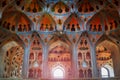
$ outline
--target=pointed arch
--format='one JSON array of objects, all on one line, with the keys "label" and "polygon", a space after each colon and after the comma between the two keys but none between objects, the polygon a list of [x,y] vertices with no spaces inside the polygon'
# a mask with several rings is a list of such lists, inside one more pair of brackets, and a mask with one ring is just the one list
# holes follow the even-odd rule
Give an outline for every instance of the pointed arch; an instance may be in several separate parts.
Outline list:
[{"label": "pointed arch", "polygon": [[26,12],[37,13],[43,11],[43,9],[45,6],[45,2],[42,0],[29,0],[27,1],[21,0],[19,1],[15,1],[17,6],[19,6],[21,9],[22,10]]},{"label": "pointed arch", "polygon": [[[27,32],[33,30],[33,24],[31,20],[23,13],[20,11],[19,11],[15,8],[11,6],[7,6],[9,7],[5,8],[10,10],[3,12],[2,17],[2,19],[1,26],[6,29],[14,32],[18,32],[16,31],[21,32],[26,31]],[[7,17],[6,15],[7,13]]]},{"label": "pointed arch", "polygon": [[37,31],[33,31],[31,35],[30,42],[33,42],[36,37],[39,41],[40,41],[42,45],[44,45],[43,41],[40,36],[38,32]]},{"label": "pointed arch", "polygon": [[52,16],[48,13],[43,13],[43,14],[38,21],[38,30],[43,31],[52,31],[56,30],[56,23]]},{"label": "pointed arch", "polygon": [[66,33],[57,31],[55,32],[54,32],[53,36],[51,38],[48,43],[48,47],[49,46],[53,43],[59,40],[69,45],[70,47],[72,44],[72,43],[69,39]]},{"label": "pointed arch", "polygon": [[[6,15],[10,12],[15,12],[17,10],[16,6],[12,5],[15,3],[10,3],[12,4],[7,5],[4,9],[2,13],[2,18],[6,18]],[[11,15],[12,15],[12,14],[11,13]],[[9,16],[10,16],[10,15],[9,14]]]},{"label": "pointed arch", "polygon": [[117,29],[119,27],[118,23],[119,25],[119,14],[117,10],[111,3],[106,3],[109,5],[106,5],[103,9],[99,10],[101,11],[97,13],[88,21],[86,26],[88,27],[86,29],[90,31],[98,32],[103,31],[109,31]]},{"label": "pointed arch", "polygon": [[[82,38],[87,38],[87,41],[88,39],[90,46],[91,44],[91,42],[89,34],[87,31],[83,31],[79,37],[79,38],[76,44],[79,44],[79,42],[80,42]],[[86,44],[86,39],[85,42]],[[77,45],[77,46],[78,46],[79,45]]]},{"label": "pointed arch", "polygon": [[43,47],[44,45],[42,40],[39,35],[36,31],[34,31],[31,36],[31,38],[30,42],[31,42],[30,46],[29,61],[28,74],[28,78],[41,78],[42,76],[42,69],[43,61],[42,63],[43,59]]},{"label": "pointed arch", "polygon": [[96,46],[101,43],[101,42],[106,40],[113,43],[115,42],[111,39],[110,38],[110,37],[105,34],[103,34],[98,40],[95,44]]},{"label": "pointed arch", "polygon": [[4,11],[7,6],[11,4],[14,4],[14,0],[1,0],[0,5],[0,11]]},{"label": "pointed arch", "polygon": [[83,30],[83,26],[84,28],[83,23],[83,22],[76,13],[72,13],[66,20],[64,23],[64,25],[63,30],[70,31],[79,31]]},{"label": "pointed arch", "polygon": [[[90,42],[89,36],[87,32],[83,32],[79,38],[79,39],[76,46],[78,47],[76,47],[76,51],[77,55],[76,53],[77,59],[77,63],[78,69],[77,67],[78,70],[79,78],[86,78],[84,76],[88,77],[92,77],[93,73],[92,72],[92,64],[91,66],[92,62],[92,58],[90,57],[92,57],[92,53],[91,48],[92,46]],[[89,73],[87,74],[82,74],[85,72]]]},{"label": "pointed arch", "polygon": [[120,15],[120,8],[119,4],[120,6],[120,1],[118,0],[112,0],[111,3],[113,3],[119,12]]},{"label": "pointed arch", "polygon": [[109,73],[110,77],[114,77],[114,70],[112,66],[108,65],[105,65],[103,66],[109,70]]},{"label": "pointed arch", "polygon": [[65,77],[65,72],[64,67],[58,64],[59,65],[57,65],[54,67],[52,69],[53,78],[59,78],[57,79],[61,78],[60,79]]},{"label": "pointed arch", "polygon": [[76,4],[79,12],[82,13],[87,13],[96,12],[102,9],[105,5],[107,1],[105,0],[96,0],[98,1],[92,0],[78,0]]},{"label": "pointed arch", "polygon": [[2,50],[2,53],[0,54],[2,58],[1,57],[2,61],[2,65],[3,63],[2,68],[1,72],[3,72],[1,74],[3,77],[4,78],[17,77],[18,78],[22,77],[22,69],[23,61],[24,49],[14,41],[12,41],[8,43],[3,46],[0,50],[0,53]]},{"label": "pointed arch", "polygon": [[60,0],[61,1],[56,2],[51,8],[51,11],[55,13],[56,14],[65,14],[69,12],[70,12],[70,7],[64,3],[64,2]]},{"label": "pointed arch", "polygon": [[[103,33],[103,37],[102,35],[101,38],[97,41],[96,45],[96,49],[98,50],[97,47],[102,46],[105,48],[101,53],[101,51],[96,51],[97,53],[96,54],[98,56],[100,55],[98,54],[97,54],[98,53],[102,54],[106,54],[107,56],[102,55],[100,60],[100,58],[98,59],[98,63],[99,65],[100,63],[100,61],[104,61],[104,63],[105,64],[101,63],[101,66],[104,65],[109,64],[110,65],[111,65],[114,70],[115,76],[118,75],[120,75],[118,72],[118,66],[115,66],[119,64],[120,64],[119,60],[118,62],[119,58],[118,56],[120,56],[119,51],[120,53],[119,48],[115,42],[110,38],[104,34]],[[110,56],[107,54],[111,54],[111,56]],[[100,66],[100,65],[97,67],[99,68]],[[117,64],[116,62],[117,60]]]},{"label": "pointed arch", "polygon": [[[51,39],[48,43],[48,64],[49,62],[48,67],[48,71],[50,71],[49,74],[53,73],[52,72],[52,69],[53,65],[62,65],[63,66],[65,71],[64,75],[66,76],[70,76],[68,78],[72,77],[68,74],[71,74],[72,66],[72,59],[73,61],[72,57],[73,53],[72,55],[73,50],[72,52],[72,46],[68,39],[67,40],[67,36],[65,34],[55,33]],[[52,78],[51,75],[48,77]]]},{"label": "pointed arch", "polygon": [[18,44],[24,48],[26,47],[24,42],[23,41],[17,34],[13,33],[10,32],[5,29],[1,28],[0,29],[0,35],[1,33],[0,37],[1,35],[0,39],[1,45],[0,43],[0,48],[6,44],[12,41],[14,41]]},{"label": "pointed arch", "polygon": [[115,42],[119,45],[120,40],[120,36],[119,32],[120,34],[120,29],[118,29],[112,32],[109,33],[111,34],[109,34],[111,38],[115,39],[116,41]]},{"label": "pointed arch", "polygon": [[0,57],[1,64],[3,64],[1,69],[2,69],[0,74],[5,78],[14,77],[18,77],[16,78],[22,77],[22,72],[23,60],[24,60],[23,58],[24,54],[24,50],[26,46],[25,45],[23,41],[21,40],[17,34],[14,34],[6,30],[2,29],[1,30],[3,31],[0,31],[1,32],[5,33],[4,34],[5,37],[7,35],[8,37],[4,39],[4,37],[1,37],[2,43],[0,46],[0,51],[1,55],[0,53],[1,59]]}]

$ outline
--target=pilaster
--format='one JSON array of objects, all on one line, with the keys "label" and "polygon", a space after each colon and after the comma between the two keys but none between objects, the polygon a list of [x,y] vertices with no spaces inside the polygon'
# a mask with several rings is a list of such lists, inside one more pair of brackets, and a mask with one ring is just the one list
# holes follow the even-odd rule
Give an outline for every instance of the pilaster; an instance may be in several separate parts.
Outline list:
[{"label": "pilaster", "polygon": [[91,57],[92,69],[93,73],[91,74],[93,74],[93,78],[98,77],[97,62],[96,55],[96,49],[95,45],[92,45],[91,48]]},{"label": "pilaster", "polygon": [[29,60],[29,54],[30,50],[29,49],[31,48],[27,47],[24,49],[24,52],[23,60],[22,73],[22,77],[24,78],[28,78],[28,72]]}]

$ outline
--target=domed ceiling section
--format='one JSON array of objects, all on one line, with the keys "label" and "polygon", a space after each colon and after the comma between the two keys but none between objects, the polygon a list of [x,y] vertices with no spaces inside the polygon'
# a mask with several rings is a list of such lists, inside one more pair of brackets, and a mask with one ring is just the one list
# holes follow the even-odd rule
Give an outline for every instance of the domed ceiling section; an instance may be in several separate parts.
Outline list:
[{"label": "domed ceiling section", "polygon": [[120,19],[118,11],[117,11],[115,7],[114,9],[114,6],[110,4],[109,3],[106,7],[99,12],[97,13],[88,21],[87,26],[87,30],[96,32],[103,31],[107,31],[116,30],[114,29],[118,28],[119,24],[118,26],[119,22],[119,18]]},{"label": "domed ceiling section", "polygon": [[87,13],[94,12],[98,11],[104,7],[106,0],[78,0],[77,5],[76,3],[78,10],[78,12],[83,13]]},{"label": "domed ceiling section", "polygon": [[70,12],[70,10],[69,6],[64,3],[64,2],[60,0],[61,1],[59,1],[55,4],[52,6],[51,11],[55,13],[56,14],[65,14],[69,12]]},{"label": "domed ceiling section", "polygon": [[32,29],[33,24],[32,23],[27,16],[23,13],[19,11],[13,7],[9,6],[8,9],[7,7],[5,12],[3,12],[3,13],[1,25],[3,28],[7,28],[5,29],[15,32],[13,31],[17,32],[15,31],[22,32],[27,31],[31,31]]},{"label": "domed ceiling section", "polygon": [[78,16],[76,13],[72,13],[67,19],[64,23],[64,30],[69,31],[81,31],[79,30],[83,29],[83,25],[82,21]]},{"label": "domed ceiling section", "polygon": [[45,4],[43,0],[16,0],[16,5],[20,7],[20,8],[26,12],[37,13],[37,12],[41,12],[42,11]]},{"label": "domed ceiling section", "polygon": [[[12,41],[17,43],[21,46],[24,47],[25,46],[23,42],[18,36],[17,34],[12,33],[9,31],[0,27],[0,49],[2,47],[6,44]],[[7,47],[9,47],[8,45]]]},{"label": "domed ceiling section", "polygon": [[120,9],[120,0],[112,0],[112,3],[116,6],[119,11]]},{"label": "domed ceiling section", "polygon": [[9,4],[13,2],[13,0],[0,0],[0,10],[4,10],[2,9],[4,8]]},{"label": "domed ceiling section", "polygon": [[6,38],[8,35],[8,38],[11,34],[11,33],[7,31],[4,29],[3,30],[0,26],[0,46]]},{"label": "domed ceiling section", "polygon": [[54,31],[56,28],[56,24],[54,20],[50,14],[46,13],[44,13],[39,20],[38,25],[38,30],[43,31]]}]

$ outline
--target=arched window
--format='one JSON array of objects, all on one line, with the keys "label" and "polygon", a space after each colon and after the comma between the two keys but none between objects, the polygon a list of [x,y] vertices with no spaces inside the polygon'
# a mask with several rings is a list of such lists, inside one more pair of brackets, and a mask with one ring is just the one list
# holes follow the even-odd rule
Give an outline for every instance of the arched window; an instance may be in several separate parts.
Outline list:
[{"label": "arched window", "polygon": [[114,77],[114,71],[113,67],[107,64],[103,66],[108,70],[109,74],[109,77]]},{"label": "arched window", "polygon": [[53,77],[56,78],[64,78],[64,69],[62,67],[58,66],[54,68],[53,69]]},{"label": "arched window", "polygon": [[54,74],[54,78],[63,78],[63,71],[59,68],[58,68],[54,71],[53,76]]},{"label": "arched window", "polygon": [[107,68],[103,67],[101,69],[101,74],[102,78],[106,78],[109,77],[109,70]]}]

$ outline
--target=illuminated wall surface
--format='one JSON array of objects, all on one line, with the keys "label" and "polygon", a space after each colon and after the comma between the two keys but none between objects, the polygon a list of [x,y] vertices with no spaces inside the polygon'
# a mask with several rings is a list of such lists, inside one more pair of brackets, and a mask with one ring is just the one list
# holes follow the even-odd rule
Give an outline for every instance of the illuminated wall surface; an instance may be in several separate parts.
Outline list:
[{"label": "illuminated wall surface", "polygon": [[120,0],[0,0],[0,78],[13,78],[18,79],[16,78],[25,79],[64,79],[91,79],[98,78],[96,79],[105,78],[119,78],[120,76],[120,18]]}]

